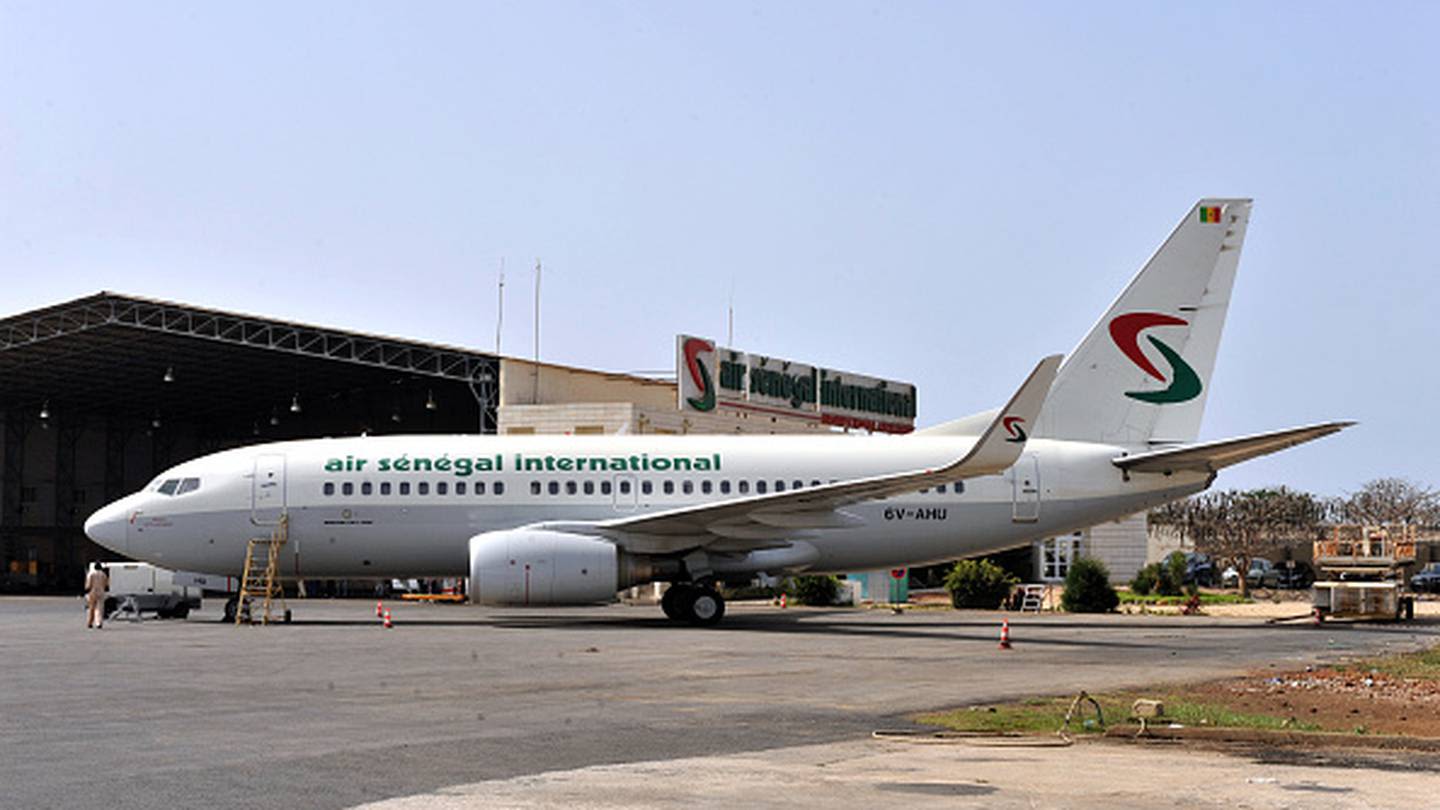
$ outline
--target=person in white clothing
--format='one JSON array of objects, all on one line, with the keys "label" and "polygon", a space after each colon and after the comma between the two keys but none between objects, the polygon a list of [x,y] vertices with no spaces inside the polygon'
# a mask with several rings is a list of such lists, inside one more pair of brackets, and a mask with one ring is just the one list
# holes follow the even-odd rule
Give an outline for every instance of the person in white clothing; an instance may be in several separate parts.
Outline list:
[{"label": "person in white clothing", "polygon": [[85,584],[87,607],[87,628],[94,628],[98,629],[103,626],[104,610],[104,604],[109,585],[108,573],[98,562],[92,564],[92,569],[87,576]]}]

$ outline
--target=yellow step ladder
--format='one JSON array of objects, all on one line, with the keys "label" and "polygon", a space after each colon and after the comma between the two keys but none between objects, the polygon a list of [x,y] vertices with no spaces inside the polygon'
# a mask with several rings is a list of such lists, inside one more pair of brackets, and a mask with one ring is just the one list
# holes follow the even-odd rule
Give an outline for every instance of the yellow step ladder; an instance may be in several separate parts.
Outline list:
[{"label": "yellow step ladder", "polygon": [[[281,550],[288,540],[288,516],[283,514],[269,538],[257,537],[248,541],[245,563],[235,613],[235,624],[250,623],[268,624],[277,621],[273,612],[277,602],[285,621],[289,620],[290,611],[285,601],[278,569]],[[261,600],[261,606],[257,618],[252,606],[253,600]]]}]

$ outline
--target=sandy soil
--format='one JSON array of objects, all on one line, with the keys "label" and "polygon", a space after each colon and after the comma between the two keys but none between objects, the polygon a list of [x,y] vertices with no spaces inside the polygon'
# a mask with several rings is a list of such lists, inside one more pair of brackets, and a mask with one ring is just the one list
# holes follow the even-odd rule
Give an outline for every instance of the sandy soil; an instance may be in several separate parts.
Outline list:
[{"label": "sandy soil", "polygon": [[1391,677],[1379,672],[1360,669],[1307,668],[1299,671],[1257,673],[1244,677],[1199,684],[1187,689],[1187,695],[1198,701],[1223,703],[1236,711],[1294,718],[1298,721],[1318,724],[1326,730],[1348,732],[1361,728],[1370,733],[1440,736],[1440,681]]}]

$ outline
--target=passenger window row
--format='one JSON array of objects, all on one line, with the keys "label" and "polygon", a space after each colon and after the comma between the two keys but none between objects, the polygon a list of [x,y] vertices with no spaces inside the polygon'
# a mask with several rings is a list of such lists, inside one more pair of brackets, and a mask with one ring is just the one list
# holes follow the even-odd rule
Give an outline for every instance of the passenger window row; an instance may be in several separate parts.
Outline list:
[{"label": "passenger window row", "polygon": [[[595,494],[610,495],[617,491],[622,495],[628,495],[637,489],[631,479],[623,478],[613,484],[608,479],[597,482],[591,481],[556,481],[542,482],[536,479],[530,482],[530,495],[560,495]],[[691,480],[679,480],[667,479],[658,482],[658,489],[662,494],[671,495],[678,493],[685,495],[700,494],[709,495],[717,492],[722,495],[739,494],[751,494],[752,482],[748,480],[733,481]],[[647,495],[656,494],[657,482],[650,480],[639,480],[638,493]],[[771,482],[764,480],[753,481],[753,492],[763,494],[771,492]],[[787,488],[787,481],[776,479],[773,483],[773,492],[785,492]],[[788,486],[791,490],[805,488],[802,480],[794,480]],[[812,480],[810,486],[818,486],[822,483],[818,480]]]},{"label": "passenger window row", "polygon": [[[323,484],[322,492],[326,496],[334,496],[338,493],[344,496],[354,496],[357,492],[362,496],[371,496],[377,494],[381,496],[396,494],[401,496],[434,494],[438,496],[454,495],[458,496],[487,494],[487,483],[483,481],[459,481],[453,482],[445,481],[433,482],[425,481],[414,482],[402,481],[392,485],[391,481],[382,481],[377,485],[369,481],[361,481],[358,486],[350,481],[339,482],[328,481]],[[488,487],[488,491],[495,496],[504,495],[506,485],[501,481],[496,481]]]},{"label": "passenger window row", "polygon": [[[338,482],[328,481],[323,484],[324,495],[366,496],[412,495],[462,496],[487,494],[486,481],[397,482],[383,481],[377,485],[369,481],[355,482]],[[659,482],[659,491],[665,495],[681,494],[685,495],[700,494],[740,495],[778,493],[806,488],[803,480],[740,480],[700,481],[667,479]],[[595,495],[610,496],[617,490],[620,495],[630,495],[635,490],[631,479],[623,478],[617,481],[605,480],[530,481],[531,496],[552,495]],[[174,480],[165,482],[159,490],[165,494],[181,494],[199,487],[199,479],[185,479],[175,493]],[[655,495],[656,481],[640,479],[638,489],[640,494]],[[487,490],[495,496],[504,495],[505,482],[495,481]],[[948,486],[943,484],[931,489],[920,490],[919,494],[945,494]],[[964,493],[963,481],[949,485],[955,494]],[[821,486],[821,480],[811,480],[810,487]]]},{"label": "passenger window row", "polygon": [[[942,484],[932,489],[923,489],[918,492],[922,495],[929,494],[933,491],[936,494],[944,494],[947,490],[947,485]],[[962,494],[964,491],[964,481],[958,481],[950,485],[954,494]]]}]

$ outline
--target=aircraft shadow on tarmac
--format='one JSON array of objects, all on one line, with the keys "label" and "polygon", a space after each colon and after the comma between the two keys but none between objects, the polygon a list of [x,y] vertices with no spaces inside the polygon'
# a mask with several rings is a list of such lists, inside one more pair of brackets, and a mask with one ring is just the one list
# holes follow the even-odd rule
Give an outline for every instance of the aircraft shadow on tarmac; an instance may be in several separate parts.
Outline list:
[{"label": "aircraft shadow on tarmac", "polygon": [[[879,622],[857,622],[854,610],[808,610],[791,613],[732,613],[717,627],[700,629],[676,623],[660,616],[577,615],[573,612],[553,615],[532,612],[487,615],[482,617],[395,617],[396,627],[470,627],[500,630],[554,630],[621,631],[648,628],[658,632],[754,633],[833,636],[847,638],[881,638],[996,642],[1002,613],[993,617],[922,621],[900,616],[886,617]],[[1024,636],[1025,645],[1135,649],[1165,649],[1173,646],[1170,640],[1145,641],[1098,637],[1063,637],[1063,631],[1183,631],[1188,635],[1233,632],[1238,629],[1267,634],[1296,632],[1313,633],[1317,630],[1308,624],[1200,623],[1174,619],[1157,621],[1152,617],[1132,620],[1079,621],[1017,617],[1011,624],[1013,633],[1022,634],[1028,630],[1045,631],[1043,636]],[[1440,635],[1440,623],[1395,625],[1328,625],[1321,629],[1333,634]],[[296,619],[292,627],[375,626],[374,619]]]}]

